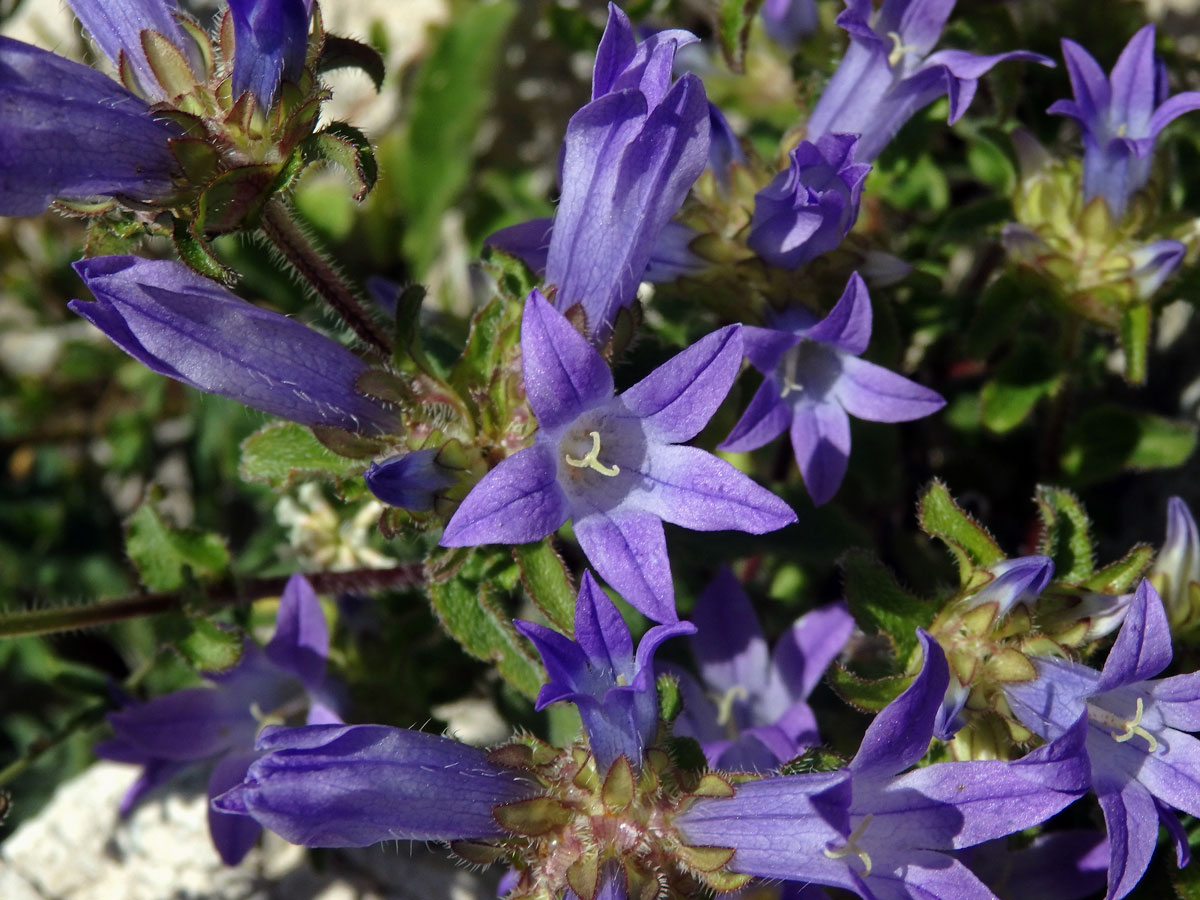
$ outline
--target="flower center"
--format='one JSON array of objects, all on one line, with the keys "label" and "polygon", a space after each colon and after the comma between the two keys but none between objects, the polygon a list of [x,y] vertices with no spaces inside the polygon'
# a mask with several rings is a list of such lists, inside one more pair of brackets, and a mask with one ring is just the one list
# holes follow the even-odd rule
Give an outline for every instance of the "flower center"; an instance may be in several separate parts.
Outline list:
[{"label": "flower center", "polygon": [[794,392],[802,392],[804,388],[803,384],[797,382],[798,375],[797,371],[800,353],[798,346],[789,351],[785,356],[782,368],[781,377],[782,384],[781,399]]},{"label": "flower center", "polygon": [[747,700],[749,695],[746,687],[739,685],[735,685],[716,698],[718,724],[727,729],[736,732],[736,728],[732,728],[733,722],[734,704],[739,700]]},{"label": "flower center", "polygon": [[570,466],[577,468],[590,468],[605,476],[614,477],[620,473],[620,467],[615,464],[608,466],[601,463],[598,458],[601,448],[601,440],[599,431],[593,430],[589,432],[592,441],[591,449],[581,458],[576,458],[568,454],[564,454],[564,460]]},{"label": "flower center", "polygon": [[872,862],[868,853],[858,846],[858,842],[862,837],[873,818],[873,814],[867,814],[854,829],[842,846],[836,847],[832,844],[827,844],[823,851],[825,856],[831,859],[840,859],[852,854],[856,856],[864,864],[863,876],[869,876],[872,869]]},{"label": "flower center", "polygon": [[1089,718],[1111,729],[1119,729],[1110,734],[1114,741],[1121,743],[1130,741],[1135,737],[1140,737],[1145,740],[1148,746],[1148,752],[1155,753],[1158,747],[1158,741],[1149,731],[1140,725],[1144,712],[1144,705],[1142,697],[1137,697],[1136,702],[1135,717],[1130,720],[1123,719],[1116,715],[1098,707],[1088,704]]},{"label": "flower center", "polygon": [[912,45],[905,45],[899,33],[891,30],[887,35],[893,41],[893,48],[889,54],[888,59],[889,66],[893,68],[900,63],[905,55],[910,52],[914,52],[917,48]]}]

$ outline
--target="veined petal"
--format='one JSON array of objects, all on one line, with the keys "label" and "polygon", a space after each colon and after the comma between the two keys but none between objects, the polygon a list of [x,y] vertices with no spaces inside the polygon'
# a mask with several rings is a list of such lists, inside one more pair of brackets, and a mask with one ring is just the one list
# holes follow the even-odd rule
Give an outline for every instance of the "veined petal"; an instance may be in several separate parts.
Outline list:
[{"label": "veined petal", "polygon": [[811,404],[802,402],[794,408],[790,434],[795,456],[806,486],[814,505],[822,505],[836,493],[845,475],[850,447],[849,421],[846,413],[838,403]]},{"label": "veined petal", "polygon": [[789,329],[779,327],[775,328],[765,328],[754,326],[743,326],[741,330],[743,342],[743,352],[747,360],[757,369],[765,375],[772,374],[787,352],[803,340],[802,336]]},{"label": "veined petal", "polygon": [[1182,732],[1172,729],[1159,732],[1164,748],[1144,754],[1135,778],[1160,802],[1194,816],[1200,811],[1200,740]]},{"label": "veined petal", "polygon": [[773,440],[786,430],[791,423],[792,411],[782,398],[778,387],[773,378],[767,377],[760,385],[750,403],[730,433],[717,448],[724,451],[741,452],[753,450],[763,446]]},{"label": "veined petal", "polygon": [[691,439],[706,425],[730,390],[739,370],[742,353],[740,326],[731,325],[711,333],[674,356],[621,395],[618,400],[630,416],[639,419],[648,439],[656,442],[677,443]]},{"label": "veined petal", "polygon": [[[229,866],[237,866],[257,841],[262,829],[259,823],[249,816],[221,811],[210,806],[208,810],[208,826],[213,844],[224,863]],[[208,781],[207,793],[210,800],[242,783],[250,766],[258,757],[257,753],[235,753],[222,757],[213,768]]]},{"label": "veined petal", "polygon": [[264,755],[251,766],[244,783],[214,800],[217,810],[245,813],[291,842],[311,846],[364,846],[389,840],[424,840],[443,841],[501,836],[505,833],[491,814],[495,806],[533,796],[537,789],[514,772],[491,764],[483,751],[443,737],[381,726],[363,725],[265,729],[258,741]]},{"label": "veined petal", "polygon": [[612,373],[607,363],[586,339],[535,288],[527,298],[522,317],[521,343],[523,375],[529,403],[542,429],[553,432],[579,417],[583,412],[611,399],[614,391]]},{"label": "veined petal", "polygon": [[145,101],[93,69],[13,39],[0,36],[0,98],[4,111],[4,127],[0,131],[0,215],[37,215],[55,198],[84,201],[113,195],[146,202],[171,193],[176,165],[167,145],[175,133],[170,126],[154,119]]},{"label": "veined petal", "polygon": [[1149,137],[1156,137],[1165,126],[1183,114],[1200,108],[1200,92],[1194,91],[1188,91],[1176,95],[1169,98],[1155,109],[1148,127]]},{"label": "veined petal", "polygon": [[849,638],[854,626],[854,620],[843,602],[837,601],[810,611],[797,620],[779,640],[772,651],[772,668],[789,688],[794,698],[807,698],[823,676],[830,663],[836,658]]},{"label": "veined petal", "polygon": [[262,109],[269,109],[281,80],[294,81],[299,77],[306,55],[312,0],[229,0],[229,11],[233,18],[235,42],[233,85],[235,97],[249,90]]},{"label": "veined petal", "polygon": [[1110,851],[1107,900],[1120,900],[1136,886],[1148,867],[1156,845],[1158,832],[1158,816],[1152,796],[1146,788],[1135,780],[1129,782],[1124,790],[1098,792],[1098,799],[1103,812]]},{"label": "veined petal", "polygon": [[624,599],[641,612],[657,622],[674,623],[679,619],[675,608],[673,586],[662,523],[656,515],[636,509],[620,508],[602,510],[594,508],[587,510],[575,510],[574,531],[581,548],[594,568]]},{"label": "veined petal", "polygon": [[833,387],[833,394],[850,415],[869,421],[886,422],[911,421],[931,414],[945,406],[945,400],[937,393],[887,369],[856,357],[844,356],[841,360],[841,373]]},{"label": "veined petal", "polygon": [[164,36],[183,53],[195,74],[201,71],[197,49],[180,27],[173,14],[178,10],[175,0],[67,0],[75,15],[114,67],[119,67],[122,54],[127,59],[135,74],[144,94],[154,100],[167,99],[148,62],[141,37],[143,31],[154,31]]},{"label": "veined petal", "polygon": [[399,428],[399,415],[356,391],[356,380],[369,369],[359,358],[330,339],[285,316],[252,305],[176,262],[143,260],[132,256],[92,257],[73,264],[97,302],[71,301],[70,308],[94,323],[122,349],[153,370],[206,392],[220,394],[252,407],[304,424],[333,426],[360,433],[389,433]]},{"label": "veined petal", "polygon": [[737,579],[727,567],[722,566],[698,598],[691,617],[698,630],[691,640],[691,650],[702,677],[708,688],[721,694],[740,685],[751,695],[766,688],[770,660],[768,648],[753,607]]},{"label": "veined petal", "polygon": [[438,450],[434,448],[425,448],[389,458],[381,462],[372,462],[363,474],[367,487],[376,497],[389,505],[413,511],[428,511],[432,509],[438,492],[456,483],[455,477],[437,463]]},{"label": "veined petal", "polygon": [[1152,678],[1168,665],[1172,656],[1170,632],[1164,607],[1157,593],[1147,580],[1143,579],[1139,585],[1117,638],[1106,660],[1096,692],[1101,693],[1117,687]]},{"label": "veined petal", "polygon": [[288,580],[280,599],[274,635],[264,649],[266,657],[277,666],[295,675],[310,689],[316,688],[323,680],[329,648],[329,636],[327,622],[315,591],[304,575],[294,574]]},{"label": "veined petal", "polygon": [[1165,281],[1178,267],[1186,255],[1186,246],[1181,242],[1170,239],[1162,239],[1139,247],[1130,253],[1130,258],[1134,266],[1133,276],[1137,287],[1138,296],[1148,300],[1155,294]]},{"label": "veined petal", "polygon": [[1124,125],[1124,133],[1131,138],[1150,137],[1150,124],[1156,101],[1155,28],[1151,23],[1140,29],[1124,47],[1110,74],[1109,82],[1111,89],[1110,126],[1115,133]]},{"label": "veined petal", "polygon": [[491,543],[530,543],[556,531],[571,516],[567,498],[557,481],[557,458],[549,445],[535,443],[502,461],[484,476],[464,499],[447,524],[439,543],[446,547],[472,546]]},{"label": "veined petal", "polygon": [[880,34],[897,33],[901,46],[920,56],[925,56],[935,45],[955,5],[955,0],[885,0],[873,22],[873,29]]},{"label": "veined petal", "polygon": [[1062,51],[1077,108],[1073,114],[1087,131],[1095,133],[1100,125],[1100,116],[1110,105],[1112,98],[1111,88],[1103,70],[1094,58],[1082,46],[1068,38],[1063,38],[1061,42]]},{"label": "veined petal", "polygon": [[1161,679],[1142,686],[1153,700],[1155,709],[1160,713],[1165,724],[1170,727],[1183,731],[1194,732],[1200,731],[1200,671]]},{"label": "veined petal", "polygon": [[646,469],[640,473],[648,482],[646,491],[632,495],[631,502],[671,523],[699,531],[736,530],[759,534],[778,529],[796,521],[796,515],[786,503],[728,463],[699,448],[673,445],[651,444],[646,450]]},{"label": "veined petal", "polygon": [[190,688],[157,697],[143,704],[110,713],[108,719],[117,737],[152,758],[179,762],[201,760],[240,746],[250,747],[258,726],[249,708],[249,703],[235,692],[218,688]]},{"label": "veined petal", "polygon": [[856,356],[864,352],[869,343],[872,327],[872,310],[867,286],[859,274],[854,271],[849,279],[843,293],[834,308],[824,319],[804,331],[805,338],[833,345],[846,352]]}]

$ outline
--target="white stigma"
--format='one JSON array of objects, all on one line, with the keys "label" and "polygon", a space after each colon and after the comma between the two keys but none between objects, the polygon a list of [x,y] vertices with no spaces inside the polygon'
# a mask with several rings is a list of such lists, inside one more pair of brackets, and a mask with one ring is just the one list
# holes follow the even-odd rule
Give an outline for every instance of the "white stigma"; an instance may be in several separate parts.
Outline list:
[{"label": "white stigma", "polygon": [[589,433],[592,440],[592,446],[586,455],[578,459],[564,453],[564,459],[568,465],[578,468],[590,468],[605,476],[613,477],[620,473],[619,465],[606,466],[599,462],[598,457],[601,449],[600,434],[594,430]]}]

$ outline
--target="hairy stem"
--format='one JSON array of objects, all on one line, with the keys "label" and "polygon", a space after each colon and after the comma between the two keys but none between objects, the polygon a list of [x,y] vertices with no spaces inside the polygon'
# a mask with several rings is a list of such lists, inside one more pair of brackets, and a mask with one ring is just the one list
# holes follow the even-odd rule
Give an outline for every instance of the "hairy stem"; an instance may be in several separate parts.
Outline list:
[{"label": "hairy stem", "polygon": [[391,355],[392,341],[384,330],[365,309],[334,268],[308,239],[293,219],[284,201],[276,199],[265,204],[261,220],[261,227],[268,240],[279,250],[287,261],[314,290],[349,326],[363,342],[386,357]]}]

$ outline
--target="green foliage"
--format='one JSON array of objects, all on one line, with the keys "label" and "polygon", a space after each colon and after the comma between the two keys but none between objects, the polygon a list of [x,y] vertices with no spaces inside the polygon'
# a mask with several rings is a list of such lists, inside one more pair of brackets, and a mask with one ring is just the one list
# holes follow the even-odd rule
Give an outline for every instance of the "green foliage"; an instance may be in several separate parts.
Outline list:
[{"label": "green foliage", "polygon": [[537,542],[512,546],[513,557],[520,569],[522,583],[530,599],[554,626],[565,635],[572,637],[574,633],[575,587],[561,557],[554,547],[550,536]]},{"label": "green foliage", "polygon": [[242,442],[238,474],[245,481],[263,483],[279,491],[288,490],[299,481],[315,477],[339,480],[358,476],[365,466],[362,460],[341,456],[331,451],[314,436],[310,429],[295,423],[278,422],[265,426]]},{"label": "green foliage", "polygon": [[215,534],[194,529],[177,529],[170,526],[155,507],[156,496],[154,491],[130,518],[126,533],[126,553],[137,568],[143,584],[151,591],[174,591],[183,588],[191,577],[214,577],[223,574],[229,567],[229,552],[223,540]]},{"label": "green foliage", "polygon": [[935,480],[924,491],[918,504],[918,523],[925,533],[942,541],[951,551],[959,567],[961,580],[965,585],[976,568],[988,566],[1005,558],[1005,554],[988,531],[958,505],[942,482]]},{"label": "green foliage", "polygon": [[1085,410],[1067,430],[1061,461],[1062,470],[1075,485],[1083,486],[1112,477],[1123,471],[1180,467],[1192,455],[1197,443],[1197,426],[1191,423],[1172,420],[1150,413],[1129,410],[1112,404],[1101,404]]},{"label": "green foliage", "polygon": [[353,199],[362,200],[374,186],[378,176],[378,168],[370,142],[360,130],[344,122],[337,121],[305,140],[304,148],[307,159],[320,159],[340,167],[352,180],[356,189]]},{"label": "green foliage", "polygon": [[1090,533],[1090,521],[1076,495],[1067,490],[1038,485],[1035,498],[1042,524],[1042,530],[1038,544],[1038,552],[1054,560],[1056,580],[1072,583],[1084,583],[1094,573],[1094,548]]},{"label": "green foliage", "polygon": [[889,640],[901,666],[917,648],[916,628],[929,626],[935,611],[931,604],[903,589],[888,570],[868,552],[860,550],[849,550],[840,560],[844,581],[844,595],[856,622],[866,633],[881,635]]},{"label": "green foliage", "polygon": [[722,52],[727,63],[734,72],[743,72],[747,44],[751,26],[763,0],[721,0],[718,12],[718,35]]},{"label": "green foliage", "polygon": [[859,711],[874,713],[881,710],[897,697],[912,683],[913,675],[896,674],[876,679],[866,679],[856,676],[843,666],[835,663],[828,671],[826,677],[829,684],[840,697]]},{"label": "green foliage", "polygon": [[201,618],[193,621],[189,632],[174,643],[176,647],[196,670],[203,672],[221,672],[233,667],[241,658],[244,642],[242,634],[236,630],[221,628],[209,620]]},{"label": "green foliage", "polygon": [[984,386],[981,397],[981,412],[983,424],[992,431],[1003,434],[1024,422],[1039,401],[1054,394],[1060,387],[1062,375],[1053,352],[1043,341],[1035,337],[1028,337],[1020,340],[997,367],[994,376]]}]

